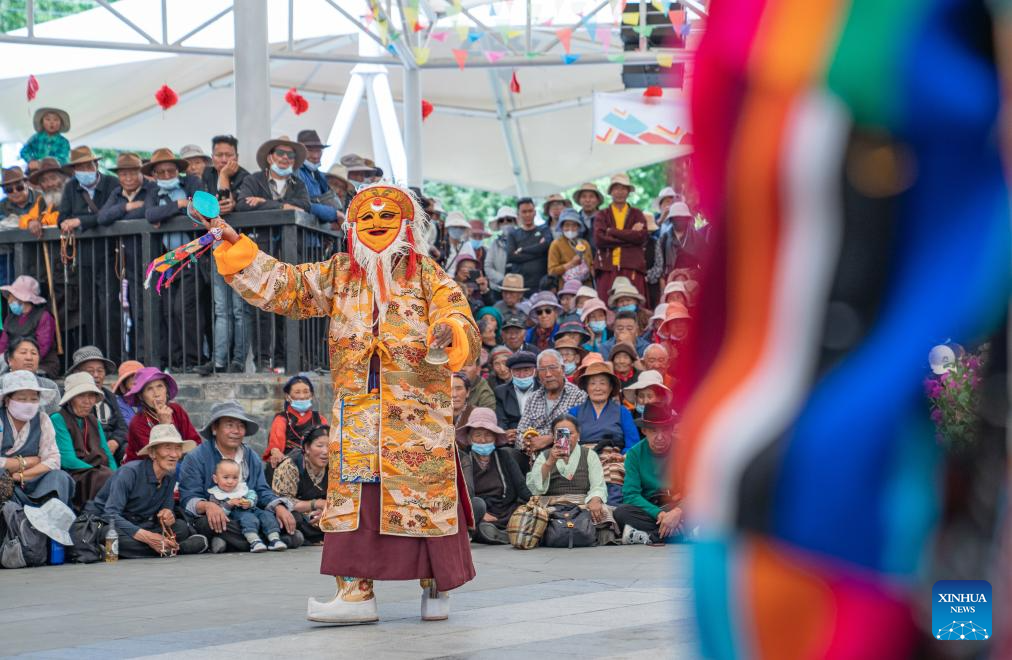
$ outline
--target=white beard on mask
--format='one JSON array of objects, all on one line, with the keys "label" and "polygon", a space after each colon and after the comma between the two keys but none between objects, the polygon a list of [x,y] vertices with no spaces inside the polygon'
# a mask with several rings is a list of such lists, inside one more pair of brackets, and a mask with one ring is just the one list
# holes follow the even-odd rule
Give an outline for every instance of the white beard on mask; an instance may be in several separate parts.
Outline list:
[{"label": "white beard on mask", "polygon": [[399,293],[400,289],[395,280],[393,274],[394,267],[398,262],[397,256],[406,257],[411,249],[406,237],[406,224],[403,224],[397,237],[386,249],[379,253],[374,251],[365,245],[355,236],[353,242],[353,257],[364,272],[367,284],[373,292],[381,313],[381,319],[385,314],[388,301],[381,298],[380,292],[386,290],[388,294]]},{"label": "white beard on mask", "polygon": [[43,198],[47,204],[52,207],[58,207],[62,201],[63,193],[62,189],[57,191],[49,192],[43,192],[42,194]]}]

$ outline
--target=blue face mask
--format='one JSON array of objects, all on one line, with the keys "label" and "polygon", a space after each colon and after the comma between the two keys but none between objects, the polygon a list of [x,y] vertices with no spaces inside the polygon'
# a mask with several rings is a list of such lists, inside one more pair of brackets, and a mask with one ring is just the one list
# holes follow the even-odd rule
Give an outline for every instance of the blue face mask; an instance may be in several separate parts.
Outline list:
[{"label": "blue face mask", "polygon": [[83,172],[81,171],[76,171],[74,175],[77,181],[83,186],[89,187],[95,185],[98,176],[98,172],[92,171]]},{"label": "blue face mask", "polygon": [[467,230],[462,227],[451,227],[447,229],[449,237],[454,240],[460,240],[464,235]]},{"label": "blue face mask", "polygon": [[494,443],[481,443],[477,444],[472,444],[471,449],[473,452],[481,456],[489,456],[495,449]]},{"label": "blue face mask", "polygon": [[22,303],[14,301],[9,304],[9,308],[12,314],[19,316],[23,313],[24,309]]},{"label": "blue face mask", "polygon": [[606,321],[590,321],[588,324],[589,328],[596,334],[600,334],[604,332],[607,327]]},{"label": "blue face mask", "polygon": [[522,377],[513,376],[512,381],[517,388],[522,391],[527,391],[533,386],[534,382],[534,376]]},{"label": "blue face mask", "polygon": [[178,177],[176,177],[166,180],[162,180],[160,179],[156,180],[158,188],[162,190],[169,191],[177,189],[180,185],[180,181]]},{"label": "blue face mask", "polygon": [[637,404],[635,407],[636,412],[641,415],[644,413],[645,409],[645,405],[641,404]]},{"label": "blue face mask", "polygon": [[617,307],[616,311],[620,313],[623,312],[637,312],[637,304],[628,304],[630,305],[625,305]]},{"label": "blue face mask", "polygon": [[572,374],[577,368],[575,363],[566,362],[564,365],[564,371],[567,376]]},{"label": "blue face mask", "polygon": [[305,162],[304,160],[304,165],[312,171],[317,171],[319,168],[319,164],[314,163],[308,160],[306,160]]},{"label": "blue face mask", "polygon": [[472,248],[476,250],[482,247],[483,241],[480,239],[471,239],[470,242]]},{"label": "blue face mask", "polygon": [[311,398],[306,400],[293,400],[289,403],[293,409],[301,413],[304,413],[308,411],[312,408],[312,402]]},{"label": "blue face mask", "polygon": [[271,171],[276,175],[280,177],[286,177],[291,176],[292,172],[292,167],[280,168],[275,164],[271,164]]}]

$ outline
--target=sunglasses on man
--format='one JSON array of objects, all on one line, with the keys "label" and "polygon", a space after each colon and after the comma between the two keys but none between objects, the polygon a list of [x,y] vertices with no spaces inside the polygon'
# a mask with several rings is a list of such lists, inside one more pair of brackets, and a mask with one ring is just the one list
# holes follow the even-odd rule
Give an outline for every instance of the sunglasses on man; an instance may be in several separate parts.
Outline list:
[{"label": "sunglasses on man", "polygon": [[25,184],[20,183],[7,186],[3,186],[3,192],[8,195],[17,192],[23,192],[26,188]]},{"label": "sunglasses on man", "polygon": [[294,160],[296,155],[294,150],[286,149],[275,149],[273,153],[277,156],[283,158],[290,160]]},{"label": "sunglasses on man", "polygon": [[535,310],[534,314],[538,316],[547,315],[555,312],[554,308],[547,307],[546,307]]}]

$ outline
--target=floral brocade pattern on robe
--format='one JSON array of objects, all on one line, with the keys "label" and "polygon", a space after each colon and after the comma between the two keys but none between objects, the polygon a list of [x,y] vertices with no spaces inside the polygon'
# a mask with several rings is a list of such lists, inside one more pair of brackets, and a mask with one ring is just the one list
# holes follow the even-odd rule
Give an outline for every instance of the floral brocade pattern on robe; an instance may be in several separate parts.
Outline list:
[{"label": "floral brocade pattern on robe", "polygon": [[[446,365],[434,366],[424,362],[429,328],[439,321],[447,321],[466,337],[467,363],[473,362],[480,352],[480,339],[466,299],[456,283],[429,257],[419,257],[415,275],[406,282],[404,259],[396,266],[390,300],[378,324],[378,336],[373,335],[373,295],[362,277],[351,279],[349,255],[339,254],[324,262],[292,266],[259,251],[249,266],[228,278],[230,285],[252,304],[264,310],[297,319],[329,316],[328,348],[335,399],[332,419],[339,419],[342,397],[354,398],[359,406],[368,393],[367,388],[371,356],[376,353],[380,361],[378,432],[381,534],[434,538],[458,532],[458,496],[456,476],[456,456],[450,392],[451,372]],[[358,529],[362,480],[349,473],[349,480],[331,479],[320,528],[331,533]],[[333,428],[330,440],[330,475],[342,474],[340,427]],[[361,452],[354,457],[345,456],[344,467],[363,465],[362,440],[345,443],[346,451]]]}]

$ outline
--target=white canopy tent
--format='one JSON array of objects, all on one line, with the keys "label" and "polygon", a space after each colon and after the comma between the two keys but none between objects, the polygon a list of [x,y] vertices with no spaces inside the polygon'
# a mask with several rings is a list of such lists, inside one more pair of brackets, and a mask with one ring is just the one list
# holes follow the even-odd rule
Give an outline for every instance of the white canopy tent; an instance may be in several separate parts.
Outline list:
[{"label": "white canopy tent", "polygon": [[[369,0],[244,0],[233,7],[232,0],[122,0],[113,4],[100,0],[97,8],[0,36],[0,95],[11,100],[0,109],[0,142],[20,142],[31,133],[30,112],[43,104],[67,109],[72,116],[71,144],[141,150],[195,143],[208,147],[213,134],[237,133],[244,162],[248,164],[258,142],[270,135],[295,135],[300,129],[313,128],[335,145],[323,155],[327,163],[348,152],[374,156],[399,178],[418,179],[423,166],[426,179],[500,192],[543,195],[605,175],[683,155],[687,148],[593,143],[593,93],[622,90],[621,64],[609,62],[602,41],[611,40],[611,55],[622,51],[612,0],[463,2],[455,14],[452,2],[430,1],[393,3],[386,31],[370,15]],[[357,75],[372,88],[356,114],[357,94],[338,117],[341,102]],[[154,103],[154,91],[166,83],[180,94],[179,104],[164,112]],[[309,100],[309,111],[296,117],[282,97],[293,86]],[[563,49],[555,30],[562,26],[574,28],[570,51],[581,59],[562,66]],[[424,30],[393,34],[417,3]],[[37,76],[41,91],[32,104],[21,103],[28,74]],[[626,62],[656,63],[655,53],[626,53]],[[264,40],[243,27],[249,20],[266,22]],[[471,51],[464,71],[459,70],[452,51],[467,48]],[[419,129],[421,97],[436,109]],[[509,93],[511,71],[517,71],[522,93]],[[248,83],[250,73],[255,80],[269,79],[269,85]],[[257,60],[263,61],[264,77],[258,79]],[[686,52],[673,53],[676,61],[686,59]]]}]

